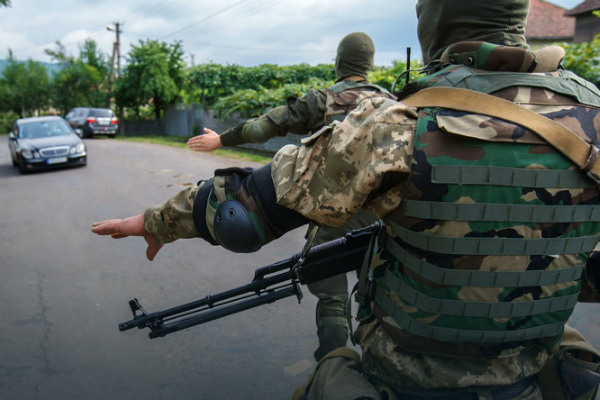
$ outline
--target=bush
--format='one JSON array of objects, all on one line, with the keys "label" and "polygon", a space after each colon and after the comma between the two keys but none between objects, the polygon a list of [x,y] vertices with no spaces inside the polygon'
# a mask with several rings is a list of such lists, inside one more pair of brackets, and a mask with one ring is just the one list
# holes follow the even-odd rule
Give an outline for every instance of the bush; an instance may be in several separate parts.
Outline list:
[{"label": "bush", "polygon": [[219,118],[226,119],[234,114],[246,118],[258,117],[273,108],[286,104],[286,99],[295,96],[299,97],[303,95],[311,89],[325,88],[333,84],[333,81],[324,81],[318,78],[314,78],[304,83],[298,83],[288,84],[272,89],[261,88],[257,90],[249,89],[236,91],[232,95],[221,98],[213,105],[213,110]]},{"label": "bush", "polygon": [[1,112],[0,115],[0,134],[8,134],[12,127],[16,119],[20,118],[19,117],[18,115],[12,112]]},{"label": "bush", "polygon": [[600,88],[600,35],[597,35],[592,42],[588,42],[576,44],[564,44],[561,46],[565,49],[566,54],[562,64],[566,69],[571,71],[591,82]]}]

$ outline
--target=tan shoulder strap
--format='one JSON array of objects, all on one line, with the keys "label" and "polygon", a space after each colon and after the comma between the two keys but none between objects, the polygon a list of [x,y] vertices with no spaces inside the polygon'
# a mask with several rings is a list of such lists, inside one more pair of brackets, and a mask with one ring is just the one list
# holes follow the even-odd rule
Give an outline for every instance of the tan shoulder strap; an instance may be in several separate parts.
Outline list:
[{"label": "tan shoulder strap", "polygon": [[600,162],[598,162],[598,148],[587,142],[581,137],[566,127],[550,119],[504,99],[483,93],[470,90],[448,87],[432,87],[420,91],[401,101],[405,105],[419,108],[428,107],[440,107],[496,117],[522,126],[534,132],[544,139],[578,166],[593,180],[600,184]]}]

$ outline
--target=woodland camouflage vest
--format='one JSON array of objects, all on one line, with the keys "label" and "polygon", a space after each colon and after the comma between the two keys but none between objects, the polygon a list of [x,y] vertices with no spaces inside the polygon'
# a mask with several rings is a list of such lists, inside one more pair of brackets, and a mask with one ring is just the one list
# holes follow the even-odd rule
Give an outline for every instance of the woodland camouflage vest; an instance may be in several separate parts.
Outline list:
[{"label": "woodland camouflage vest", "polygon": [[[465,352],[473,355],[496,356],[505,349],[523,345],[532,340],[551,345],[559,339],[578,299],[579,279],[589,254],[600,238],[600,197],[596,185],[562,155],[533,133],[506,121],[452,110],[425,108],[419,110],[411,176],[402,205],[386,217],[388,236],[381,254],[382,267],[374,270],[376,285],[374,311],[401,347],[430,354],[455,354]],[[491,93],[522,105],[568,126],[598,144],[600,117],[600,96],[565,71],[541,74],[487,72],[453,65],[418,82],[419,88],[438,85],[465,87],[473,90]],[[446,132],[468,134],[459,138]]]}]

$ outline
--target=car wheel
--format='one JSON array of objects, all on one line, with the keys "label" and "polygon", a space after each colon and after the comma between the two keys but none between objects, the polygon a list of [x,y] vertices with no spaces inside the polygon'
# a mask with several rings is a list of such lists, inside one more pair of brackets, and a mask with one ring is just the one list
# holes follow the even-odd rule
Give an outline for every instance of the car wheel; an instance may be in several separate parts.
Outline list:
[{"label": "car wheel", "polygon": [[25,168],[25,164],[23,163],[19,164],[18,163],[19,172],[22,174],[27,174],[29,171]]}]

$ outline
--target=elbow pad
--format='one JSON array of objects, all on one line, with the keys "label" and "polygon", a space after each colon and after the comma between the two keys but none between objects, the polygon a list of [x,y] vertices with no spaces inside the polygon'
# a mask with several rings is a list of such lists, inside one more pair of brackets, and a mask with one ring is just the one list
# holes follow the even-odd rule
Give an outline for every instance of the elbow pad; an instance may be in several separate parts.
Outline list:
[{"label": "elbow pad", "polygon": [[272,181],[270,163],[265,166],[257,169],[248,169],[232,168],[214,171],[216,176],[211,180],[204,182],[203,186],[199,189],[194,200],[193,213],[194,222],[197,230],[203,238],[214,245],[220,245],[230,251],[244,253],[257,251],[265,244],[279,237],[289,231],[307,223],[307,219],[295,211],[282,206],[277,205],[274,186]]},{"label": "elbow pad", "polygon": [[259,235],[246,209],[237,200],[226,200],[224,203],[220,204],[215,214],[213,225],[213,229],[216,239],[221,246],[233,252],[242,253],[254,252],[258,250],[263,246]]}]

